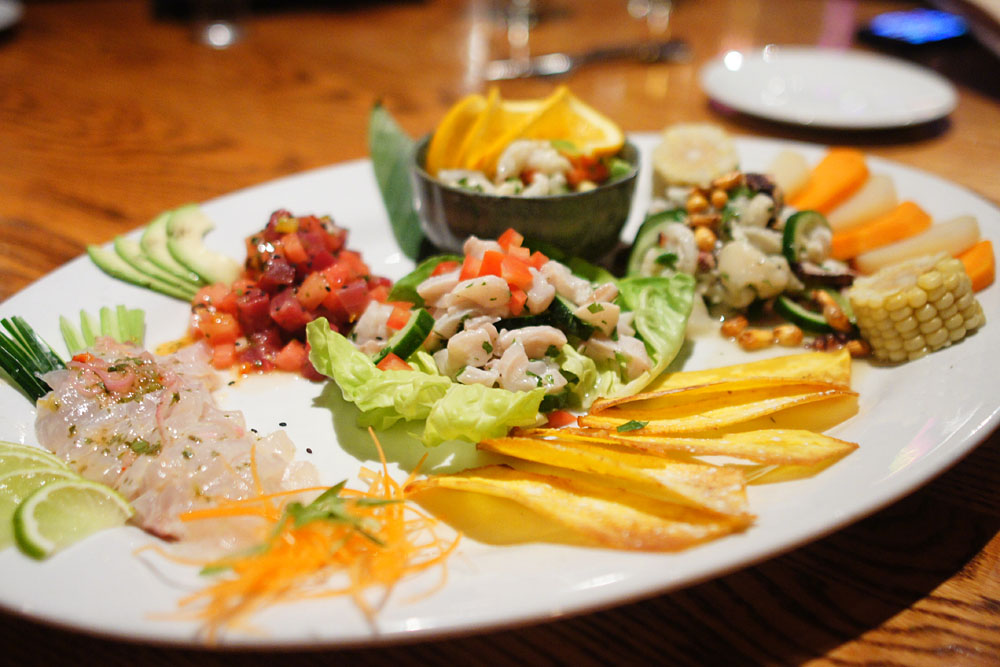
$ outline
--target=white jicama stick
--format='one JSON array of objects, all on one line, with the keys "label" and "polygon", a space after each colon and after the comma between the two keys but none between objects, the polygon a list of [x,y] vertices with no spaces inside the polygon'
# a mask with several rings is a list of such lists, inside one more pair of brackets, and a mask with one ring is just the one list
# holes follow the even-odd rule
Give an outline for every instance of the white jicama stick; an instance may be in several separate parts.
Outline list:
[{"label": "white jicama stick", "polygon": [[976,218],[970,215],[963,215],[946,222],[933,225],[925,232],[909,238],[857,256],[854,261],[856,266],[863,274],[872,274],[886,266],[917,257],[942,252],[954,256],[973,246],[980,238],[980,231]]},{"label": "white jicama stick", "polygon": [[834,232],[839,232],[858,225],[890,211],[899,203],[894,182],[887,174],[872,174],[859,190],[838,206],[826,217]]},{"label": "white jicama stick", "polygon": [[807,183],[811,170],[805,158],[799,153],[789,150],[784,150],[776,156],[767,172],[774,178],[775,182],[784,192],[786,198],[794,195]]}]

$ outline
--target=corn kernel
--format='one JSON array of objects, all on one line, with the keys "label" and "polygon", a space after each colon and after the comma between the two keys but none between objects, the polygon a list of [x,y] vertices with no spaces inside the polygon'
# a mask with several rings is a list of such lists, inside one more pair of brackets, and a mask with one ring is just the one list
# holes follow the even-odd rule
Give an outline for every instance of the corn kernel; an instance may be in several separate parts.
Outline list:
[{"label": "corn kernel", "polygon": [[926,292],[916,287],[913,287],[906,291],[906,299],[909,306],[914,309],[918,309],[927,303],[927,296]]},{"label": "corn kernel", "polygon": [[924,334],[928,334],[942,327],[943,323],[940,317],[935,316],[935,317],[920,324],[919,331]]},{"label": "corn kernel", "polygon": [[947,329],[941,328],[930,334],[925,337],[926,342],[928,346],[932,351],[937,349],[944,345],[948,341],[949,333]]},{"label": "corn kernel", "polygon": [[913,310],[908,306],[904,306],[901,308],[889,312],[889,319],[894,322],[898,322],[913,316]]},{"label": "corn kernel", "polygon": [[914,315],[919,322],[925,322],[931,319],[937,315],[937,309],[930,304],[927,304],[915,312]]},{"label": "corn kernel", "polygon": [[795,347],[802,343],[804,336],[802,331],[799,327],[792,324],[776,326],[773,332],[774,340],[780,345],[788,347]]},{"label": "corn kernel", "polygon": [[887,298],[884,303],[884,307],[891,313],[907,305],[907,299],[904,293],[896,293]]},{"label": "corn kernel", "polygon": [[915,317],[911,316],[896,323],[896,330],[901,333],[907,333],[917,328],[918,323]]},{"label": "corn kernel", "polygon": [[741,348],[748,351],[753,351],[763,349],[770,347],[774,339],[772,330],[758,329],[746,329],[737,336],[737,341]]},{"label": "corn kernel", "polygon": [[947,292],[934,302],[934,306],[940,311],[945,310],[952,306],[953,303],[955,303],[955,298],[951,292]]},{"label": "corn kernel", "polygon": [[694,192],[687,200],[685,208],[690,213],[696,213],[701,212],[707,209],[709,203],[705,196],[698,192]]},{"label": "corn kernel", "polygon": [[711,192],[710,201],[713,207],[717,209],[722,209],[727,203],[729,198],[726,192],[721,189],[716,189]]},{"label": "corn kernel", "polygon": [[941,286],[943,280],[939,271],[929,271],[919,276],[917,280],[917,285],[922,289],[929,292]]}]

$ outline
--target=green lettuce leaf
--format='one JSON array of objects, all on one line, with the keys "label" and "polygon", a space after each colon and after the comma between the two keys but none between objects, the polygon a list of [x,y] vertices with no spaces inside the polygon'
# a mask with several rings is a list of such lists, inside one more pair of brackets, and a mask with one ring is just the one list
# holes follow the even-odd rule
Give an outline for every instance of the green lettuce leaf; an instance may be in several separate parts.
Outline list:
[{"label": "green lettuce leaf", "polygon": [[614,398],[636,394],[663,372],[679,352],[684,341],[687,320],[693,304],[695,281],[691,275],[679,274],[671,277],[640,277],[618,280],[620,306],[635,313],[633,325],[641,338],[653,363],[652,368],[629,382],[623,381],[620,369],[614,362],[597,362],[579,353],[570,346],[564,347],[559,358],[560,366],[581,378],[574,390],[575,402],[584,410],[599,396]]},{"label": "green lettuce leaf", "polygon": [[403,254],[412,260],[417,258],[424,237],[419,220],[413,206],[412,186],[410,179],[410,163],[414,149],[414,142],[399,126],[388,111],[379,103],[373,107],[369,117],[368,136],[369,150],[376,179],[390,222],[395,239]]},{"label": "green lettuce leaf", "polygon": [[428,446],[435,446],[447,440],[458,439],[476,442],[486,438],[503,436],[511,427],[533,425],[538,419],[538,409],[545,392],[541,389],[525,392],[513,392],[474,385],[461,385],[440,374],[423,371],[433,368],[433,362],[426,353],[418,352],[411,359],[420,370],[380,370],[345,337],[331,330],[326,318],[320,318],[307,325],[307,337],[310,347],[310,360],[319,372],[333,379],[339,386],[345,399],[355,404],[361,412],[358,424],[383,430],[402,420],[412,421],[426,420],[421,441]]}]

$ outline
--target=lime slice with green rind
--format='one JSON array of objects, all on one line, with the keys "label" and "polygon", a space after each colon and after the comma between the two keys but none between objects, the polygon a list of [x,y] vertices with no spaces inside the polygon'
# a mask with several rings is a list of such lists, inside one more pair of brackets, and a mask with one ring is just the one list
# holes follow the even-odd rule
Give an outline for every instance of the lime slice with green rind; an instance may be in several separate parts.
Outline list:
[{"label": "lime slice with green rind", "polygon": [[27,447],[23,450],[7,449],[0,449],[0,474],[28,468],[45,467],[66,470],[69,469],[63,461],[51,454],[41,449]]},{"label": "lime slice with green rind", "polygon": [[110,488],[98,483],[80,479],[50,482],[30,494],[18,507],[14,514],[13,521],[14,534],[20,548],[30,556],[41,559],[87,536],[104,529],[121,525],[135,512],[127,500]]},{"label": "lime slice with green rind", "polygon": [[13,543],[13,516],[19,504],[28,496],[37,489],[51,482],[80,478],[70,470],[50,467],[33,467],[0,474],[0,548],[5,548]]}]

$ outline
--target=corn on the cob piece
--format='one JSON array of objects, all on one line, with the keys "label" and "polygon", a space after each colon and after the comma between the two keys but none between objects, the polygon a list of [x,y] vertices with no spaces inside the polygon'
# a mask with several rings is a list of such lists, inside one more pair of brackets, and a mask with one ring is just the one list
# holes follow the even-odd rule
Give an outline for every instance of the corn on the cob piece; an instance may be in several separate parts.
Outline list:
[{"label": "corn on the cob piece", "polygon": [[941,253],[934,256],[924,256],[889,266],[871,276],[857,279],[848,294],[862,338],[870,344],[875,358],[885,361],[898,362],[916,359],[960,340],[985,323],[985,316],[971,289],[971,281],[960,261]]}]

